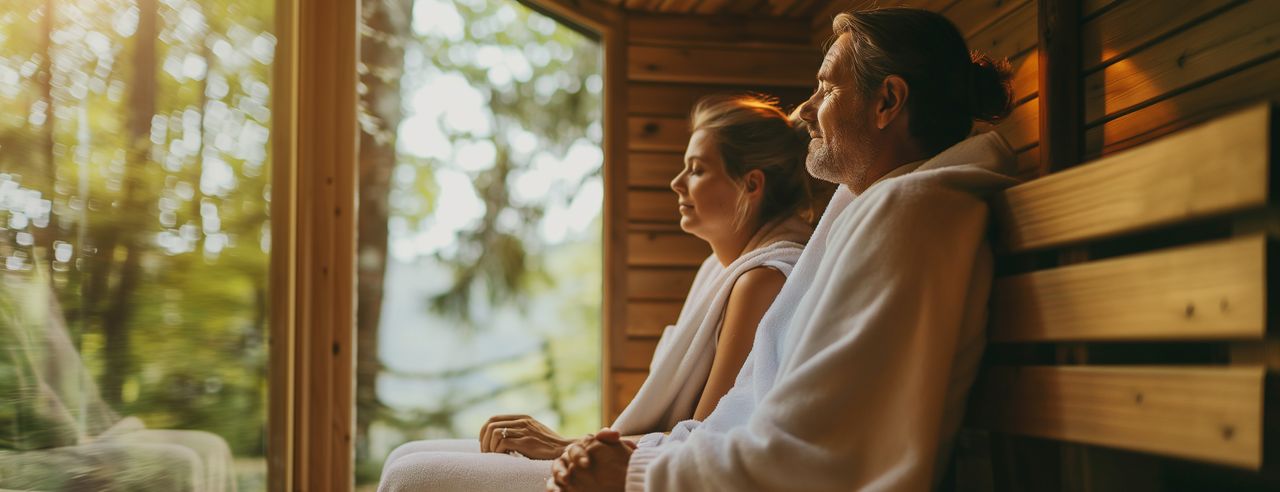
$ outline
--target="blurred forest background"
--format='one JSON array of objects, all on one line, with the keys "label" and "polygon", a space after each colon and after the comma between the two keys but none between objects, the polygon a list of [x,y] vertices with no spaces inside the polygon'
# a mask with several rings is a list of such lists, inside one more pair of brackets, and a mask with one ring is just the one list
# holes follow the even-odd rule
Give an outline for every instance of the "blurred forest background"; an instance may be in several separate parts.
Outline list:
[{"label": "blurred forest background", "polygon": [[[268,263],[270,250],[270,153],[274,4],[271,0],[7,0],[0,6],[0,295],[13,300],[36,279],[52,291],[64,328],[106,403],[121,416],[139,417],[148,428],[205,430],[223,437],[236,457],[239,491],[264,489],[267,392]],[[374,483],[387,451],[408,439],[474,435],[491,412],[529,412],[570,435],[599,427],[601,53],[596,41],[510,0],[362,0],[360,87],[360,202],[358,259],[357,482]],[[0,395],[0,428],[34,433],[11,419],[22,395]]]}]

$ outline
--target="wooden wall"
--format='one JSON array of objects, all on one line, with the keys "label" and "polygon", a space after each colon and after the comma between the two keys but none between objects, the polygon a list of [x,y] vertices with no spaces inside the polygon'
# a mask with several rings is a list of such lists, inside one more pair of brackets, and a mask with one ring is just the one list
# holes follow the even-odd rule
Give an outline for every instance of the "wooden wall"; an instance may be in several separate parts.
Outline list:
[{"label": "wooden wall", "polygon": [[609,189],[624,193],[611,228],[612,248],[623,250],[606,275],[620,280],[609,296],[622,312],[605,318],[623,320],[608,327],[608,365],[605,381],[605,419],[610,422],[631,399],[646,376],[648,364],[664,326],[674,323],[697,268],[711,251],[704,242],[680,230],[676,196],[668,185],[683,165],[683,155],[689,135],[688,114],[697,99],[708,94],[749,91],[764,92],[780,97],[787,110],[807,98],[814,86],[814,78],[822,53],[811,44],[808,19],[762,19],[626,12],[625,16],[626,86],[618,102],[626,116],[625,162],[610,163],[616,171]]}]

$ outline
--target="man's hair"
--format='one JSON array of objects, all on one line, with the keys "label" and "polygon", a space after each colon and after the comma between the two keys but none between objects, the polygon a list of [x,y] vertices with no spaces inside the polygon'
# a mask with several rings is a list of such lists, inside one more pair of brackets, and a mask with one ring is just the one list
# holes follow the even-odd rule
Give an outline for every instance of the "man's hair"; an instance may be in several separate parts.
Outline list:
[{"label": "man's hair", "polygon": [[880,88],[886,77],[896,75],[904,79],[910,89],[906,109],[910,116],[909,131],[926,150],[936,153],[966,138],[971,133],[973,121],[996,122],[1007,116],[1012,106],[1009,63],[1005,60],[995,61],[983,54],[969,51],[963,37],[952,23],[940,14],[925,10],[905,8],[883,8],[838,14],[833,22],[833,39],[849,33],[851,64],[854,80],[863,96],[869,96]]},{"label": "man's hair", "polygon": [[[690,131],[706,130],[714,137],[728,176],[735,181],[741,180],[748,172],[759,169],[765,175],[764,190],[759,213],[762,224],[791,213],[797,213],[807,219],[811,219],[811,190],[805,164],[809,135],[804,130],[797,128],[771,97],[753,94],[707,96],[697,102],[691,112]],[[742,225],[746,219],[746,201],[738,203],[737,225]]]}]

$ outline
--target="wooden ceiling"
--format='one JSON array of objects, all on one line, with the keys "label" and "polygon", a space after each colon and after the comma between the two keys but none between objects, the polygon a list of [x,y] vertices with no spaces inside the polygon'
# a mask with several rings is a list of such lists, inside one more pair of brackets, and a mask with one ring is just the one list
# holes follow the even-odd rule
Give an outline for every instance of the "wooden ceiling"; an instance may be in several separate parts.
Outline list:
[{"label": "wooden ceiling", "polygon": [[829,0],[596,0],[620,7],[630,11],[683,14],[724,15],[763,16],[797,18],[811,18],[819,14],[833,2]]}]

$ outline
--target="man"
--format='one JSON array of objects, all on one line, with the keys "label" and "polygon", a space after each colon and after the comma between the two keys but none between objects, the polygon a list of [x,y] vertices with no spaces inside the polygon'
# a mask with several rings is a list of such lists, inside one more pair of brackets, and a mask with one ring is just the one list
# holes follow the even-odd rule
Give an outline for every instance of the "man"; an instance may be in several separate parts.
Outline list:
[{"label": "man", "polygon": [[1014,182],[1002,173],[1012,166],[1012,152],[1000,136],[990,133],[967,139],[973,120],[995,121],[1009,113],[1008,69],[969,53],[957,29],[937,13],[911,9],[883,9],[838,15],[834,23],[835,38],[818,74],[819,86],[801,114],[813,134],[807,166],[813,176],[842,184],[798,264],[761,325],[751,355],[731,390],[704,423],[684,422],[667,436],[649,435],[635,448],[607,429],[570,447],[557,462],[549,488],[569,490],[925,490],[935,486],[949,455],[949,444],[959,426],[965,396],[981,355],[992,258],[985,237],[988,212],[984,197]]}]

